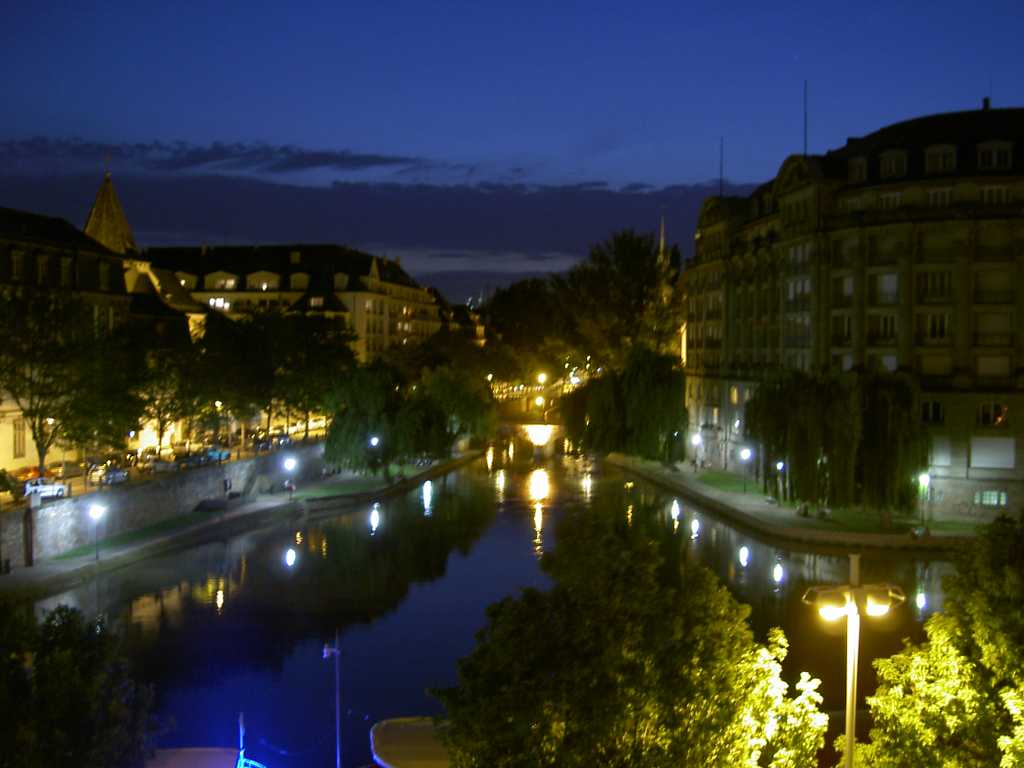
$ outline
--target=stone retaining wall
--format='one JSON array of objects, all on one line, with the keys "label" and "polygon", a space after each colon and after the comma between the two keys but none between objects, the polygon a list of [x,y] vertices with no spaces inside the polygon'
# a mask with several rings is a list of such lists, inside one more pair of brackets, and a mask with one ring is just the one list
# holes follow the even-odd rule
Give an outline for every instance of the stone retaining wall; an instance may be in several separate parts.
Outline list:
[{"label": "stone retaining wall", "polygon": [[[167,474],[147,481],[112,487],[74,498],[44,503],[42,507],[31,511],[35,521],[34,555],[37,560],[51,558],[94,541],[93,523],[88,514],[91,504],[101,504],[107,508],[98,530],[101,538],[143,528],[192,511],[203,501],[225,499],[225,480],[230,481],[232,491],[245,495],[267,490],[287,479],[282,464],[285,457],[294,456],[299,463],[294,476],[299,482],[320,479],[323,463],[323,444],[319,443],[242,460]],[[0,565],[7,560],[12,567],[24,566],[24,507],[0,514]]]}]

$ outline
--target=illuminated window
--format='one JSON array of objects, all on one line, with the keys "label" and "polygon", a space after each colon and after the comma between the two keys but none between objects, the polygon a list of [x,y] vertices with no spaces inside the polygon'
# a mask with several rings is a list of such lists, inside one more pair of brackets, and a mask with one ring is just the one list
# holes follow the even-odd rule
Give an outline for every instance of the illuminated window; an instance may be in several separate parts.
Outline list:
[{"label": "illuminated window", "polygon": [[323,301],[323,297],[311,297],[310,302],[310,307],[322,307],[324,302]]},{"label": "illuminated window", "polygon": [[977,413],[977,424],[981,426],[1004,427],[1008,425],[1008,406],[1002,403],[986,402],[979,405]]},{"label": "illuminated window", "polygon": [[738,387],[734,385],[730,387],[729,397],[731,405],[737,405],[739,402],[739,391]]},{"label": "illuminated window", "polygon": [[13,458],[21,458],[25,456],[26,433],[26,427],[24,419],[18,419],[13,422]]},{"label": "illuminated window", "polygon": [[1007,506],[1007,496],[1006,492],[997,490],[986,490],[974,492],[974,504],[982,506],[996,506],[1003,507]]}]

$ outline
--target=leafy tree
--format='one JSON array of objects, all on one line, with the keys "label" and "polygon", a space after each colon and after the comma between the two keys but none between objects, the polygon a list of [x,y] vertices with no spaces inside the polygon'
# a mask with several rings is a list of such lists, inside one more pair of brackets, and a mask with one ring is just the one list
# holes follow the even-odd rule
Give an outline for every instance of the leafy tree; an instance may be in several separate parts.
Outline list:
[{"label": "leafy tree", "polygon": [[[333,417],[326,437],[325,456],[327,461],[339,463],[357,469],[375,472],[383,469],[387,476],[389,463],[401,455],[403,447],[399,417],[404,405],[403,381],[395,369],[381,362],[355,368],[335,389],[333,397]],[[370,444],[371,437],[377,437],[377,445]]]},{"label": "leafy tree", "polygon": [[104,626],[86,622],[79,612],[65,606],[55,609],[37,626],[26,612],[7,606],[0,606],[0,710],[6,714],[0,720],[0,768],[35,768],[72,764],[106,766],[113,768],[142,768],[145,762],[152,692],[134,681],[114,637]]},{"label": "leafy tree", "polygon": [[493,426],[495,416],[491,392],[484,378],[467,376],[457,369],[443,367],[425,373],[418,386],[437,406],[445,416],[445,430],[449,447],[463,436],[484,437]]},{"label": "leafy tree", "polygon": [[193,357],[197,352],[190,347],[182,349],[161,350],[147,355],[144,377],[137,393],[141,401],[143,419],[156,423],[159,449],[163,447],[164,437],[171,425],[180,420],[195,417],[201,409],[202,403],[192,377],[194,372]]},{"label": "leafy tree", "polygon": [[665,528],[652,537],[650,509],[634,514],[632,526],[620,514],[574,512],[559,528],[559,548],[542,562],[556,583],[547,593],[532,588],[489,607],[487,626],[477,635],[477,648],[459,664],[457,687],[436,692],[448,711],[442,731],[455,768],[518,766],[769,766],[785,768],[814,764],[828,720],[819,710],[818,682],[802,675],[794,697],[780,676],[787,645],[780,631],[772,631],[767,646],[756,643],[747,624],[748,607],[738,605],[707,568],[680,560],[678,543]]},{"label": "leafy tree", "polygon": [[985,529],[960,556],[956,573],[945,580],[945,612],[931,616],[925,624],[926,642],[906,645],[901,653],[875,662],[879,682],[876,694],[867,699],[873,721],[869,744],[858,745],[858,760],[870,768],[898,768],[929,765],[944,768],[967,768],[975,766],[1019,766],[1024,749],[1024,722],[1020,703],[1024,700],[1024,604],[1024,527],[1004,517]]},{"label": "leafy tree", "polygon": [[671,254],[661,254],[653,236],[637,234],[630,229],[612,235],[608,241],[593,246],[588,259],[574,267],[565,276],[554,278],[554,290],[563,313],[567,313],[572,335],[571,343],[600,362],[603,367],[622,369],[633,346],[645,346],[661,354],[676,349],[683,316],[683,307],[677,296],[675,274]]},{"label": "leafy tree", "polygon": [[128,431],[136,426],[139,412],[138,404],[128,392],[133,368],[130,362],[130,350],[121,336],[100,334],[94,331],[85,305],[63,295],[30,292],[9,298],[6,308],[9,316],[0,328],[0,388],[18,407],[28,426],[37,450],[38,466],[43,472],[50,449],[60,442],[79,444],[97,442],[107,445],[121,445]]},{"label": "leafy tree", "polygon": [[[482,309],[488,327],[501,343],[511,349],[517,361],[518,374],[526,378],[538,370],[552,370],[560,366],[568,348],[570,322],[567,310],[554,283],[543,278],[529,278],[497,290]],[[509,374],[499,369],[496,374]],[[495,340],[491,338],[487,345],[492,345]]]}]

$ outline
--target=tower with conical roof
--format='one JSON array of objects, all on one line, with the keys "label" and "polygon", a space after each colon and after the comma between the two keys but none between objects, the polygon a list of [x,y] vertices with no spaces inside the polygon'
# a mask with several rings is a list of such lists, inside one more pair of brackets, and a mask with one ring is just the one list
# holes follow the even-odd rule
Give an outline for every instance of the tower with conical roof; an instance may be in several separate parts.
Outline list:
[{"label": "tower with conical roof", "polygon": [[112,251],[123,255],[137,250],[132,232],[112,182],[111,173],[107,171],[88,216],[84,230],[86,234]]}]

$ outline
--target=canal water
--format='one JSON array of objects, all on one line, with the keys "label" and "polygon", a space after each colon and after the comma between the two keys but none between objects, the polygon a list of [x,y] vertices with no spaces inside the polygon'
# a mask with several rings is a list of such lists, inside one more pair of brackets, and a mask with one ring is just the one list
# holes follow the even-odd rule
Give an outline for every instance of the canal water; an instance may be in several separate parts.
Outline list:
[{"label": "canal water", "polygon": [[[99,580],[37,603],[39,613],[64,602],[118,624],[143,677],[155,686],[160,747],[236,745],[238,712],[245,711],[248,756],[275,768],[334,765],[334,660],[324,660],[324,644],[340,634],[344,766],[364,766],[370,762],[368,728],[380,718],[441,713],[428,689],[453,685],[457,660],[472,651],[475,633],[484,625],[486,606],[525,587],[546,587],[550,582],[539,566],[541,554],[557,546],[557,523],[571,509],[581,505],[596,514],[655,515],[689,555],[711,567],[739,600],[751,606],[751,626],[761,639],[772,625],[783,627],[791,646],[784,673],[792,682],[803,669],[822,679],[826,710],[842,710],[845,657],[844,627],[826,625],[800,600],[806,586],[846,582],[849,562],[843,552],[795,548],[766,540],[718,520],[670,493],[583,458],[536,459],[524,445],[511,458],[507,447],[489,450],[487,458],[397,498],[217,540],[101,576]],[[941,578],[951,565],[900,554],[864,555],[862,580],[894,582],[905,589],[909,602],[883,619],[862,622],[861,692],[875,689],[870,659],[898,651],[905,637],[920,639],[922,619],[942,606]],[[841,730],[841,717],[833,716],[833,734]]]}]

